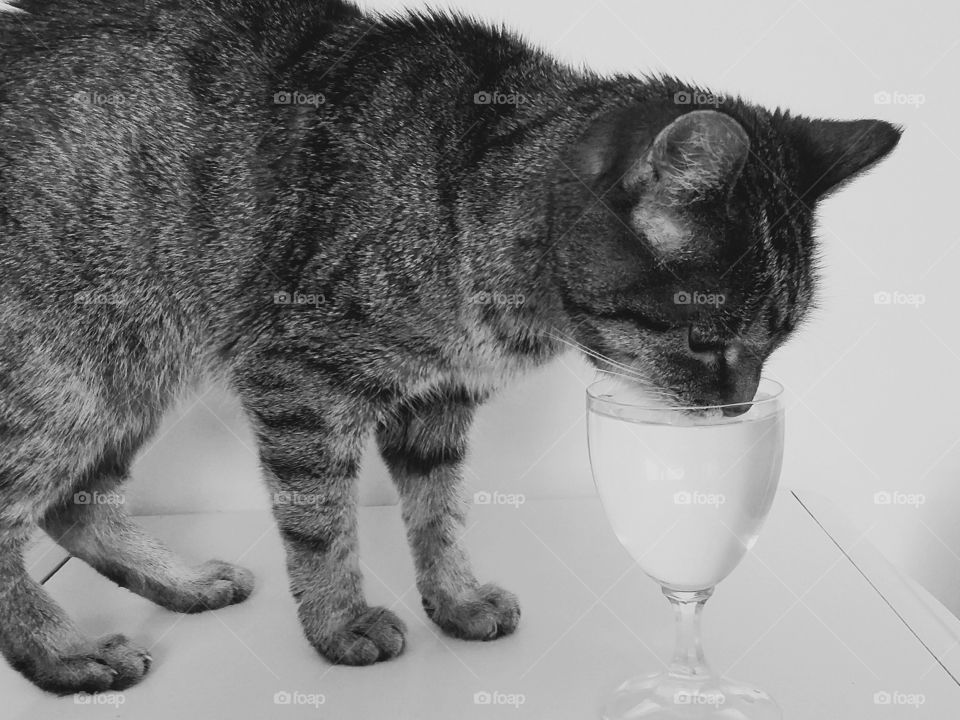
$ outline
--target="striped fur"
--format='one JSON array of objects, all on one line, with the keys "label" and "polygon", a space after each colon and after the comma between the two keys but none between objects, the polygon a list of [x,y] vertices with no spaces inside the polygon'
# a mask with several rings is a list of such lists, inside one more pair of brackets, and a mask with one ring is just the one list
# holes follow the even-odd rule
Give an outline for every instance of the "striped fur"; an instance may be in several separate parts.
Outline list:
[{"label": "striped fur", "polygon": [[[77,494],[114,491],[176,397],[207,376],[223,377],[236,389],[254,427],[305,635],[332,662],[366,665],[403,651],[405,626],[392,612],[366,604],[357,545],[355,481],[364,440],[373,432],[399,490],[424,609],[445,632],[464,639],[491,639],[514,631],[521,615],[513,594],[475,579],[461,542],[466,516],[460,481],[474,409],[508,381],[575,344],[600,366],[624,374],[669,401],[733,402],[750,394],[764,359],[798,327],[812,301],[816,250],[811,231],[815,202],[890,151],[900,133],[884,122],[834,123],[796,118],[733,98],[708,106],[676,99],[701,90],[670,78],[602,77],[568,67],[504,30],[441,14],[369,15],[341,0],[147,0],[21,0],[22,15],[0,14],[0,616],[0,650],[26,677],[52,692],[119,690],[143,678],[150,656],[121,635],[89,640],[26,573],[21,556],[25,540],[37,525],[109,578],[174,611],[193,612],[241,601],[253,590],[249,572],[218,561],[190,567],[133,525],[118,506],[77,503]],[[725,302],[712,306],[676,302],[677,293],[723,293]]]}]

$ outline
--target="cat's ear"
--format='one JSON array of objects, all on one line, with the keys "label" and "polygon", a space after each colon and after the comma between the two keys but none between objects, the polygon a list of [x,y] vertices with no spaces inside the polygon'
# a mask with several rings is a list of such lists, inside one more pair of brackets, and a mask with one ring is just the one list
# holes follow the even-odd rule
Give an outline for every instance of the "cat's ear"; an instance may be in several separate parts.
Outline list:
[{"label": "cat's ear", "polygon": [[902,133],[901,129],[887,122],[878,120],[839,121],[810,119],[799,117],[787,119],[788,135],[798,153],[801,165],[801,172],[799,194],[804,201],[813,202],[840,188],[847,182],[885,157],[897,146]]},{"label": "cat's ear", "polygon": [[742,171],[750,150],[750,141],[743,127],[730,116],[712,110],[700,110],[687,113],[674,120],[659,132],[650,146],[633,164],[623,179],[625,188],[656,197],[660,205],[685,204],[698,199],[724,198]]},{"label": "cat's ear", "polygon": [[596,121],[577,146],[571,170],[586,185],[588,178],[595,189],[594,195],[604,195],[618,186],[620,201],[628,205],[632,227],[641,232],[654,249],[665,255],[711,253],[715,248],[697,246],[698,238],[683,219],[685,209],[696,203],[726,204],[731,189],[741,173],[750,153],[750,140],[744,128],[732,117],[714,110],[694,110],[678,116],[671,112],[659,114],[640,106],[614,110]]}]

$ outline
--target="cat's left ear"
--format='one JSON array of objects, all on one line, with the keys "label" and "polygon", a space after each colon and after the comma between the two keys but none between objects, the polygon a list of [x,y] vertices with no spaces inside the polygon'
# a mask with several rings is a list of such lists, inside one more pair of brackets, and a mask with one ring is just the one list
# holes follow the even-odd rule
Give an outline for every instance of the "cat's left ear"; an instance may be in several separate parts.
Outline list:
[{"label": "cat's left ear", "polygon": [[896,146],[902,134],[901,129],[885,121],[875,120],[842,121],[810,119],[798,117],[787,119],[786,133],[799,155],[801,165],[800,198],[811,203],[835,191],[888,155]]}]

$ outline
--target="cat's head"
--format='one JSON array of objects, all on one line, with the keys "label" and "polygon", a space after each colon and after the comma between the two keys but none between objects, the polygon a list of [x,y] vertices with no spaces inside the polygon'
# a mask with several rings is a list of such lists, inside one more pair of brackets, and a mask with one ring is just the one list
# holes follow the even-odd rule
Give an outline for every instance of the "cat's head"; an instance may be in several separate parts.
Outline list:
[{"label": "cat's head", "polygon": [[552,250],[556,276],[571,337],[585,349],[599,367],[634,378],[671,402],[712,405],[745,402],[753,398],[765,359],[795,331],[811,307],[814,291],[816,250],[812,234],[815,203],[888,154],[898,142],[901,131],[886,122],[868,120],[848,122],[814,120],[766,111],[737,102],[711,108],[685,107],[668,102],[646,102],[613,110],[598,118],[564,161],[566,179],[558,187],[566,207],[574,208]]}]

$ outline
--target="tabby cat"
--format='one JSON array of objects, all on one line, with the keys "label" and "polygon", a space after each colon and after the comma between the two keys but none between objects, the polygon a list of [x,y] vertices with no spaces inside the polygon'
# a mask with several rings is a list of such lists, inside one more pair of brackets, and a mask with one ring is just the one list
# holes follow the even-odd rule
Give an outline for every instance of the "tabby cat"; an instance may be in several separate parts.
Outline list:
[{"label": "tabby cat", "polygon": [[197,612],[241,602],[254,588],[249,571],[218,560],[191,567],[136,526],[116,503],[81,501],[110,493],[128,478],[131,462],[184,387],[213,375],[229,380],[255,429],[263,472],[274,497],[316,496],[316,503],[276,502],[273,511],[285,545],[290,582],[306,638],[330,662],[364,666],[403,652],[405,625],[394,613],[365,602],[358,561],[355,481],[364,440],[372,433],[397,485],[425,613],[449,635],[486,641],[514,632],[521,614],[514,594],[476,579],[459,540],[466,519],[460,479],[472,415],[502,382],[576,345],[602,369],[628,376],[666,402],[725,404],[730,415],[754,395],[763,361],[795,331],[812,303],[816,249],[812,229],[816,202],[892,151],[901,132],[886,122],[813,120],[727,98],[667,77],[598,76],[566,66],[512,34],[465,18],[433,13],[375,17],[342,0],[24,0],[0,17],[0,647],[12,666],[41,688],[60,693],[127,688],[145,676],[151,656],[122,635],[88,639],[26,570],[21,552],[36,527],[113,581],[175,612]]}]

